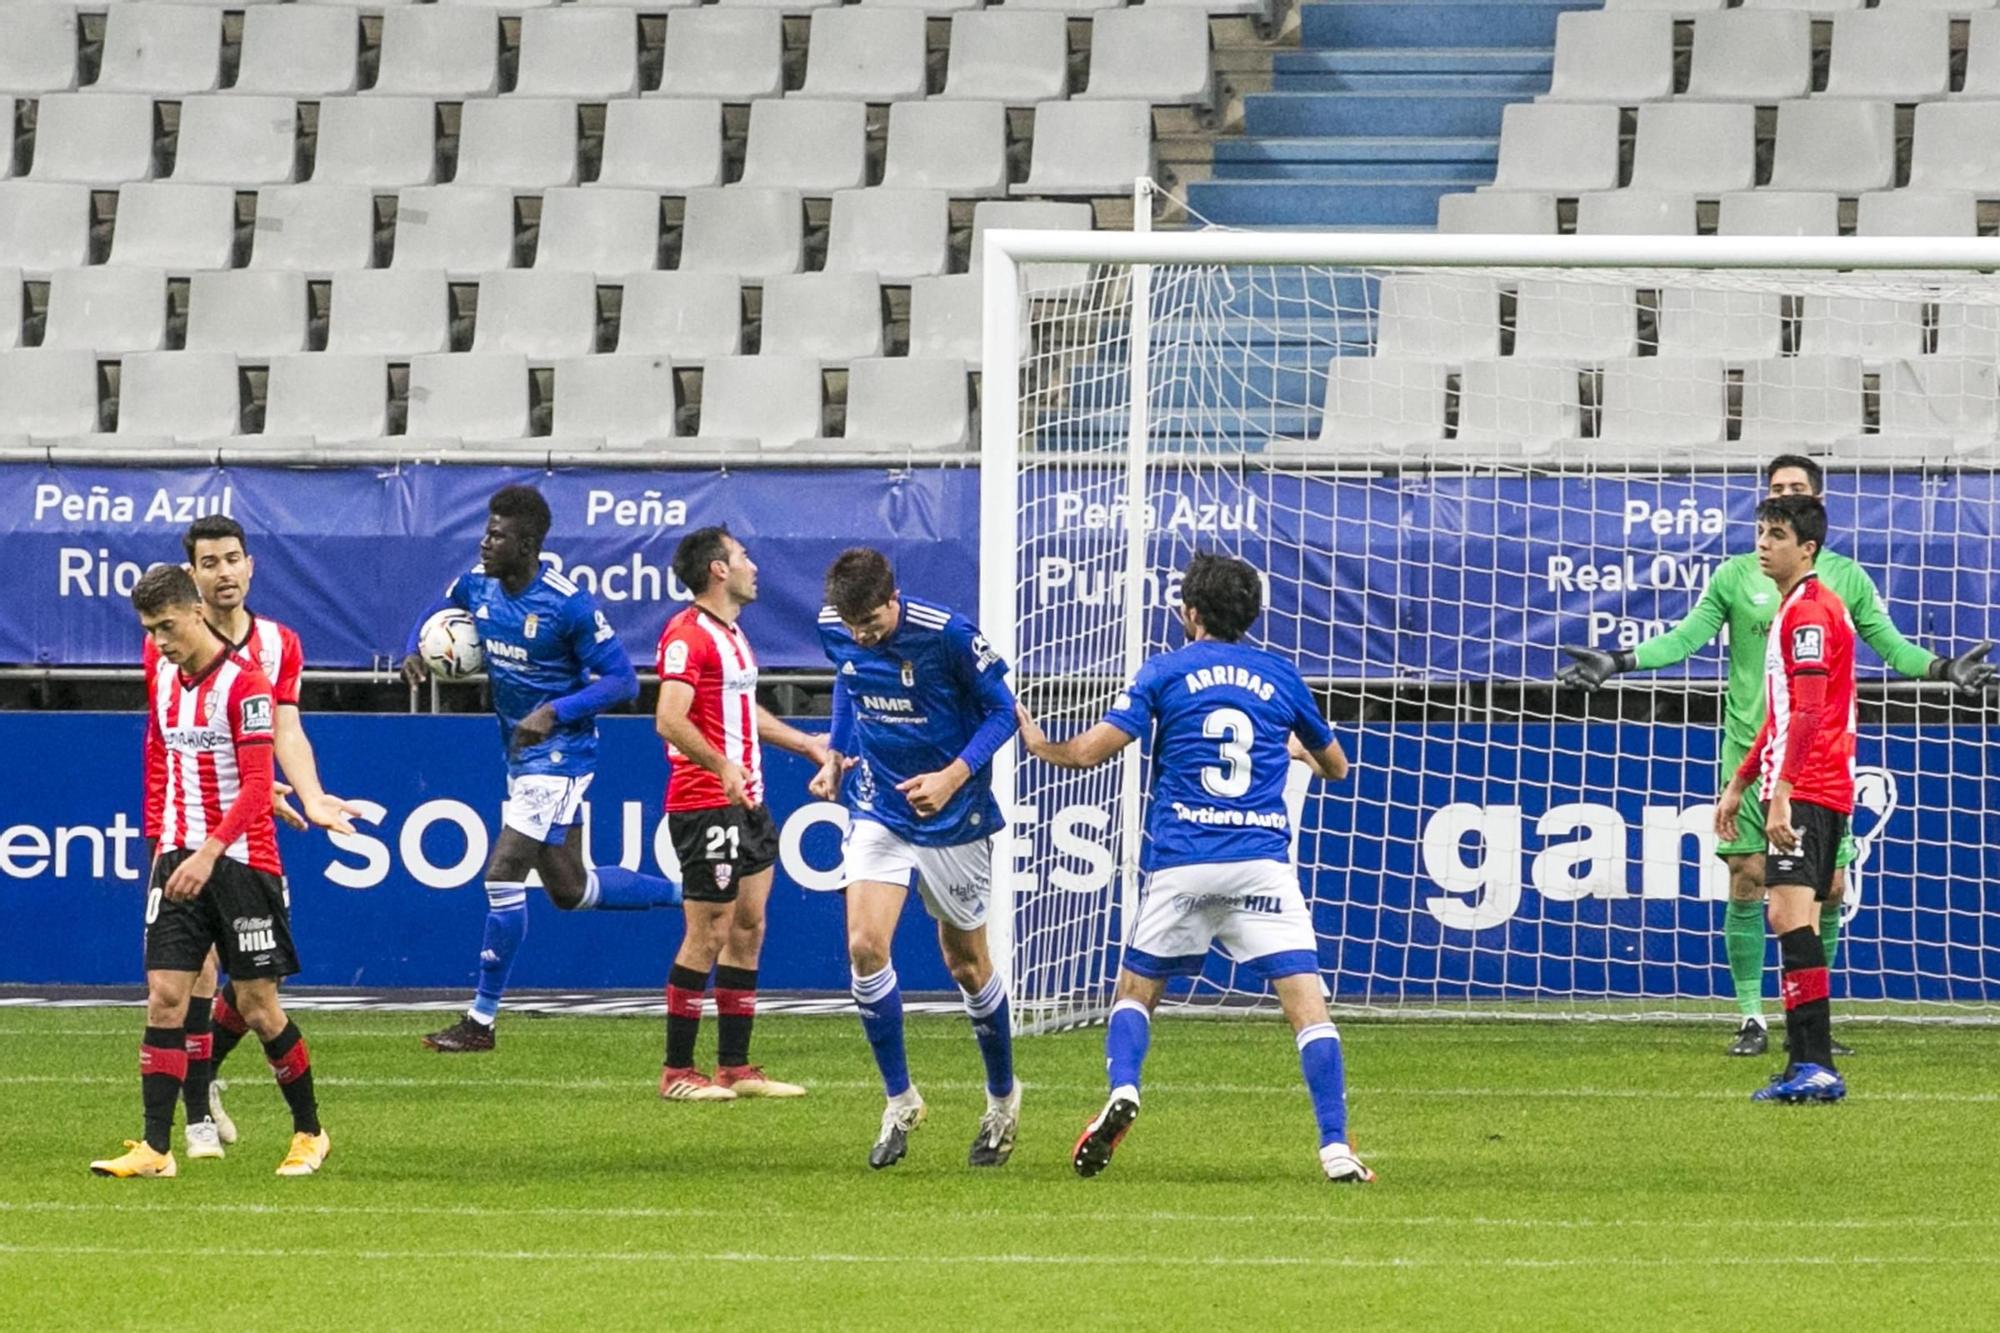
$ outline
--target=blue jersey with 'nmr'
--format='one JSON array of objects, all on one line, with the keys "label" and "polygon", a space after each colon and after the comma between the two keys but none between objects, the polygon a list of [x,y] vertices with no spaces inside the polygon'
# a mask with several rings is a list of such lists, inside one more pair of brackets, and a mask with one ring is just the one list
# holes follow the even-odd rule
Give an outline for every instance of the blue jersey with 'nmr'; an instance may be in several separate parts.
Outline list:
[{"label": "blue jersey with 'nmr'", "polygon": [[1289,663],[1267,652],[1238,643],[1203,640],[1148,660],[1103,720],[1138,739],[1151,741],[1151,806],[1140,866],[1147,871],[1183,865],[1290,859],[1291,827],[1284,794],[1289,764],[1287,737],[1295,733],[1310,750],[1322,750],[1334,739],[1304,681]]},{"label": "blue jersey with 'nmr'", "polygon": [[1015,701],[1005,681],[1007,667],[968,620],[944,607],[904,596],[900,625],[883,642],[867,648],[857,644],[830,606],[820,613],[819,628],[823,647],[836,672],[836,716],[846,713],[852,737],[835,736],[834,748],[859,759],[844,781],[844,800],[854,817],[879,823],[913,846],[955,846],[989,837],[998,829],[1000,814],[991,789],[990,757],[979,765],[942,811],[928,819],[917,816],[896,786],[909,778],[947,768],[991,719],[1003,717],[1011,735]]},{"label": "blue jersey with 'nmr'", "polygon": [[447,590],[444,601],[473,615],[484,646],[486,668],[511,775],[548,774],[575,776],[593,772],[598,740],[593,716],[558,725],[543,743],[512,749],[513,732],[521,720],[540,706],[583,689],[592,678],[631,671],[629,659],[617,635],[588,593],[546,565],[518,596],[510,596],[501,581],[484,573],[481,565],[458,577]]}]

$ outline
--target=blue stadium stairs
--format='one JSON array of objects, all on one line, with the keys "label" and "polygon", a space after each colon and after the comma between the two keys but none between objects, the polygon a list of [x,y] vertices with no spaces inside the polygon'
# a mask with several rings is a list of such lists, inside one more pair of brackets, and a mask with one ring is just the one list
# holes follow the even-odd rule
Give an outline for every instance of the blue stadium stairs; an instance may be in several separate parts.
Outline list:
[{"label": "blue stadium stairs", "polygon": [[1244,135],[1216,141],[1212,177],[1189,185],[1189,204],[1198,216],[1225,225],[1367,229],[1432,227],[1438,197],[1490,183],[1495,175],[1501,114],[1507,103],[1531,99],[1549,88],[1557,15],[1569,9],[1598,8],[1602,0],[1324,0],[1301,7],[1302,48],[1276,55],[1272,91],[1247,96]]}]

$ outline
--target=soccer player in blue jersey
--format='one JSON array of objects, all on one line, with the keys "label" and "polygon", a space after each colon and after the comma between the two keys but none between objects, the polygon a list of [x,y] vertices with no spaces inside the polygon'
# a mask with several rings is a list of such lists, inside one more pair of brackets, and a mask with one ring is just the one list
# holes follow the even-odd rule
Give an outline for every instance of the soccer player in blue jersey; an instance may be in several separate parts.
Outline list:
[{"label": "soccer player in blue jersey", "polygon": [[1213,943],[1238,965],[1269,980],[1292,1027],[1318,1125],[1321,1169],[1332,1182],[1367,1182],[1374,1176],[1349,1147],[1341,1045],[1325,1002],[1311,917],[1290,860],[1291,825],[1284,795],[1290,759],[1299,759],[1328,781],[1346,777],[1348,761],[1296,670],[1286,660],[1239,642],[1262,610],[1261,580],[1247,563],[1222,555],[1198,554],[1190,561],[1182,587],[1181,621],[1189,643],[1146,662],[1100,723],[1063,743],[1052,743],[1023,711],[1021,737],[1030,754],[1059,767],[1084,770],[1104,763],[1136,739],[1151,746],[1151,801],[1140,866],[1146,877],[1138,917],[1128,936],[1106,1038],[1110,1097],[1074,1145],[1073,1168],[1085,1178],[1101,1172],[1140,1111],[1140,1085],[1153,1012],[1171,978],[1197,976]]},{"label": "soccer player in blue jersey", "polygon": [[510,485],[492,495],[478,565],[458,577],[412,629],[402,672],[414,684],[428,677],[416,644],[422,624],[438,611],[454,606],[471,614],[478,625],[507,764],[508,794],[484,879],[488,903],[476,998],[460,1022],[423,1038],[427,1047],[440,1052],[491,1051],[495,1045],[494,1025],[509,973],[526,933],[527,875],[536,870],[551,900],[562,910],[639,910],[680,904],[680,885],[613,866],[584,867],[580,811],[597,762],[595,715],[634,699],[639,685],[625,649],[589,594],[542,563],[540,550],[553,520],[542,494],[526,485]]},{"label": "soccer player in blue jersey", "polygon": [[900,594],[888,559],[876,549],[854,548],[839,554],[826,573],[827,605],[818,619],[823,646],[836,671],[830,755],[809,788],[820,799],[843,799],[851,818],[844,851],[848,940],[854,995],[888,1100],[868,1163],[879,1170],[904,1158],[909,1134],[925,1120],[926,1104],[911,1080],[905,1050],[902,1000],[889,950],[896,923],[913,887],[936,922],[942,956],[962,995],[986,1069],[986,1106],[968,1156],[972,1166],[1001,1166],[1014,1149],[1021,1098],[1013,1070],[1008,998],[988,952],[985,928],[991,885],[991,838],[1002,816],[991,789],[990,761],[1015,731],[1015,702],[1005,680],[1007,668],[969,621],[947,608]]}]

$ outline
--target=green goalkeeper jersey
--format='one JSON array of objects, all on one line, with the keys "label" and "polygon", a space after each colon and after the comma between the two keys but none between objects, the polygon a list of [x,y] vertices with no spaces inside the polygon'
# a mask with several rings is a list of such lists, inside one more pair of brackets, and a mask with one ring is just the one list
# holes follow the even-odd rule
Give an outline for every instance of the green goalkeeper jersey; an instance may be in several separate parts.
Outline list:
[{"label": "green goalkeeper jersey", "polygon": [[[1725,623],[1729,629],[1728,678],[1724,715],[1724,765],[1729,771],[1754,742],[1765,717],[1764,667],[1767,638],[1781,601],[1775,583],[1761,571],[1754,552],[1733,556],[1717,567],[1693,610],[1671,630],[1641,642],[1633,652],[1639,669],[1656,670],[1682,662],[1713,640]],[[1894,626],[1871,578],[1855,561],[1832,551],[1821,550],[1814,566],[1823,583],[1838,595],[1847,608],[1857,634],[1893,671],[1910,678],[1924,677],[1935,655],[1905,639]]]}]

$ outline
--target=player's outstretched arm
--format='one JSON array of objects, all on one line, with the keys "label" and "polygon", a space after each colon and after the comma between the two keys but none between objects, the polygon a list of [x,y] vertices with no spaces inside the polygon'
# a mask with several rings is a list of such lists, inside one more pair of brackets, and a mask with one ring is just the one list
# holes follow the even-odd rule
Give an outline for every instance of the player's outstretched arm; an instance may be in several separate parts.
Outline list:
[{"label": "player's outstretched arm", "polygon": [[831,753],[828,736],[802,732],[772,714],[760,703],[756,708],[758,736],[761,741],[825,766]]},{"label": "player's outstretched arm", "polygon": [[1929,679],[1950,682],[1962,695],[1978,697],[1994,686],[2000,675],[2000,668],[1985,659],[1994,646],[1989,640],[1953,657],[1934,656],[1926,672]]},{"label": "player's outstretched arm", "polygon": [[1556,673],[1559,684],[1589,692],[1602,686],[1611,676],[1637,670],[1656,670],[1683,662],[1715,638],[1726,621],[1730,602],[1738,593],[1738,584],[1748,566],[1733,559],[1720,566],[1689,614],[1669,630],[1641,642],[1635,649],[1605,652],[1592,648],[1566,647],[1562,650],[1573,659]]},{"label": "player's outstretched arm", "polygon": [[1058,767],[1080,770],[1093,768],[1103,763],[1133,741],[1133,735],[1108,722],[1101,722],[1063,742],[1052,742],[1025,708],[1017,705],[1017,719],[1022,743],[1032,756]]},{"label": "player's outstretched arm", "polygon": [[1322,750],[1312,750],[1295,736],[1288,737],[1288,752],[1291,758],[1308,766],[1319,776],[1330,781],[1343,781],[1350,770],[1349,760],[1338,740],[1333,740]]},{"label": "player's outstretched arm", "polygon": [[[315,754],[303,728],[299,710],[295,705],[281,704],[276,709],[273,740],[274,755],[286,781],[274,784],[274,813],[292,827],[302,828],[308,823],[339,834],[350,835],[356,831],[347,816],[363,813],[358,807],[324,790],[317,771]],[[291,809],[284,799],[285,794],[294,792],[299,796],[303,823],[295,823],[285,815]]]}]

